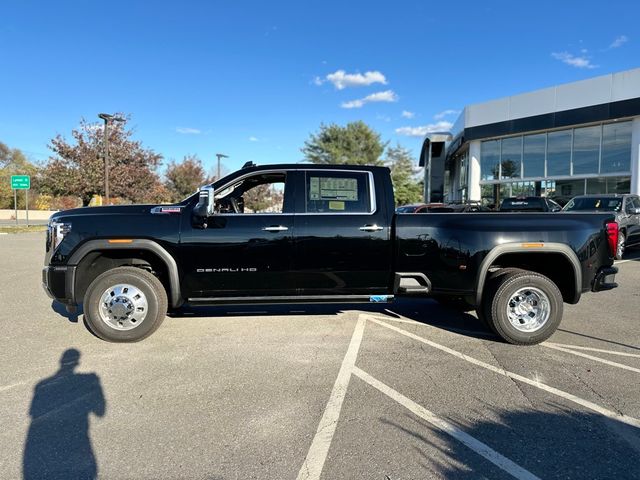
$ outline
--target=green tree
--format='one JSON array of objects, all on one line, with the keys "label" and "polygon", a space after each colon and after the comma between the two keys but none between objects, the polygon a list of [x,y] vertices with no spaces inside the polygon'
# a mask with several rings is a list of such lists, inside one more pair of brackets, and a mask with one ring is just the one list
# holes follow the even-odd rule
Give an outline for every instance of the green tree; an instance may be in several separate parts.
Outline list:
[{"label": "green tree", "polygon": [[[50,141],[49,147],[55,155],[50,159],[42,174],[41,184],[43,192],[55,195],[74,195],[80,197],[86,206],[94,194],[104,194],[103,125],[99,123],[90,123],[81,118],[79,127],[71,131],[72,143],[59,134]],[[112,122],[109,129],[109,174],[110,196],[137,203],[144,202],[156,202],[166,200],[167,195],[156,171],[162,161],[162,156],[150,149],[144,148],[141,142],[132,139],[133,131],[126,126],[131,117],[127,116],[124,122]]]},{"label": "green tree", "polygon": [[[11,175],[30,175],[32,178],[32,187],[35,186],[35,182],[38,171],[38,167],[30,162],[22,152],[18,149],[8,147],[5,143],[0,142],[0,208],[13,208],[13,192],[11,188],[10,179]],[[24,208],[24,200],[25,196],[23,192],[18,192],[19,208]]]},{"label": "green tree", "polygon": [[382,165],[381,155],[386,147],[387,143],[382,142],[380,135],[362,121],[355,121],[343,127],[336,124],[325,125],[321,124],[319,132],[311,134],[301,150],[307,160],[316,164],[344,164],[367,165]]},{"label": "green tree", "polygon": [[165,185],[173,202],[178,201],[195,192],[201,186],[211,181],[207,177],[201,161],[196,155],[188,155],[183,158],[182,162],[178,163],[171,161],[168,165],[165,174]]},{"label": "green tree", "polygon": [[416,170],[413,159],[409,150],[397,144],[395,147],[389,147],[386,154],[385,164],[390,168],[396,203],[398,205],[403,205],[418,202],[422,200],[423,190],[423,183],[416,178]]}]

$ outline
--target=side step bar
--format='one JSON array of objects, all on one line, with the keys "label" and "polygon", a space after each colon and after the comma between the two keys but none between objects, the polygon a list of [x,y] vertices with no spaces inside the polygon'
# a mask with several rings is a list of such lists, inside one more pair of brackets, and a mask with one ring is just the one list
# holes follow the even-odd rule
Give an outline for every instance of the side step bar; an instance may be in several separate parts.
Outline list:
[{"label": "side step bar", "polygon": [[432,289],[431,282],[425,274],[418,272],[399,272],[395,274],[394,285],[394,293],[402,295],[425,295],[430,293]]},{"label": "side step bar", "polygon": [[318,303],[384,303],[393,301],[394,295],[383,294],[379,295],[328,295],[306,296],[253,296],[231,297],[204,297],[190,298],[186,301],[193,305],[225,305],[248,304],[282,304],[301,303],[305,304]]}]

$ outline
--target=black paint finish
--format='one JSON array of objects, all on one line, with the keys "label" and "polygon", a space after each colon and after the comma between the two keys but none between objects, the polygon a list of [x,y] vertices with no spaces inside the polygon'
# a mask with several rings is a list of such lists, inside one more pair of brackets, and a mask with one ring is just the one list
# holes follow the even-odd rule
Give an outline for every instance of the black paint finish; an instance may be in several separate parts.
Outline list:
[{"label": "black paint finish", "polygon": [[[53,216],[53,220],[72,224],[71,231],[56,250],[47,252],[43,282],[57,299],[65,303],[77,303],[72,290],[79,287],[68,273],[81,264],[89,241],[133,240],[121,255],[136,258],[136,238],[155,242],[175,260],[181,298],[224,303],[225,296],[233,303],[245,296],[249,302],[281,298],[353,299],[355,295],[394,295],[395,272],[416,272],[426,275],[434,293],[471,296],[482,289],[480,283],[488,267],[483,261],[497,246],[515,248],[520,256],[508,258],[512,262],[524,258],[535,258],[534,263],[556,262],[558,257],[544,257],[539,254],[552,253],[551,244],[561,245],[566,260],[566,277],[575,278],[570,260],[579,265],[579,286],[575,302],[582,292],[590,290],[599,268],[612,266],[604,226],[615,217],[609,214],[483,214],[395,214],[392,187],[388,169],[381,167],[333,166],[329,167],[295,164],[246,168],[214,183],[216,190],[239,181],[250,174],[276,170],[287,172],[283,213],[243,214],[215,214],[208,219],[206,229],[193,224],[191,212],[197,200],[197,194],[176,205],[167,213],[161,213],[152,205],[85,208],[59,212]],[[372,213],[304,213],[304,171],[330,169],[372,172],[376,207]],[[543,242],[550,247],[529,249],[521,243]],[[373,231],[362,230],[366,226],[381,227]],[[109,249],[119,249],[116,242]],[[499,265],[506,257],[495,260]]]}]

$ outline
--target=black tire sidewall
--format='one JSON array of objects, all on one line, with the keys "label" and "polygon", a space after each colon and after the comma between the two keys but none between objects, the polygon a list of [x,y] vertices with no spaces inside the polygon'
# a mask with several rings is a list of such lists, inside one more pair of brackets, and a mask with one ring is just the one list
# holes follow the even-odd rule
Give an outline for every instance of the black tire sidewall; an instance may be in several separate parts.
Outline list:
[{"label": "black tire sidewall", "polygon": [[[93,333],[102,339],[114,342],[134,342],[144,339],[156,330],[166,314],[166,295],[163,288],[160,292],[157,285],[161,283],[152,274],[133,267],[121,267],[106,272],[97,277],[91,284],[86,292],[83,306],[86,323]],[[110,287],[117,284],[130,284],[141,290],[147,298],[147,314],[142,322],[133,329],[124,331],[114,329],[106,324],[100,317],[99,308],[102,294]]]},{"label": "black tire sidewall", "polygon": [[[490,316],[488,320],[492,323],[492,328],[501,338],[510,343],[522,345],[531,345],[540,343],[550,337],[557,329],[562,318],[563,310],[563,301],[561,293],[555,284],[545,276],[532,272],[525,272],[521,273],[512,273],[501,278],[490,304]],[[506,309],[510,297],[518,290],[527,287],[535,287],[545,293],[549,300],[551,310],[549,318],[542,328],[534,332],[523,332],[515,328],[508,319]]]}]

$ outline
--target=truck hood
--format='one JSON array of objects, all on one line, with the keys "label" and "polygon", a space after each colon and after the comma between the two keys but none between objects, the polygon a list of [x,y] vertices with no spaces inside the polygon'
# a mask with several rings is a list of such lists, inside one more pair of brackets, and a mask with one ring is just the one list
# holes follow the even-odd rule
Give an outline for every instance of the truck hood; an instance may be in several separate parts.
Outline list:
[{"label": "truck hood", "polygon": [[84,216],[91,215],[91,216],[100,215],[145,215],[150,213],[153,208],[158,207],[181,207],[178,205],[138,204],[140,205],[116,205],[110,206],[84,207],[66,210],[64,210],[57,212],[50,217],[51,220],[55,220],[61,218]]}]

